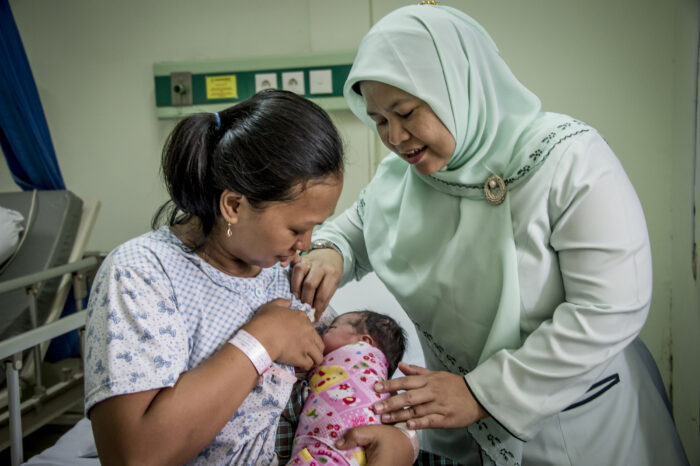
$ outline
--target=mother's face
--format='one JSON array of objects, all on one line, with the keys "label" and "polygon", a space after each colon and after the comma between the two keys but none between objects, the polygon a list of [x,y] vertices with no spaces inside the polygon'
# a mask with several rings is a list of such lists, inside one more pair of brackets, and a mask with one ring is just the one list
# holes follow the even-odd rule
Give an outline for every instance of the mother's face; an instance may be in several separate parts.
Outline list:
[{"label": "mother's face", "polygon": [[243,197],[235,217],[235,221],[230,227],[233,232],[232,238],[224,239],[231,253],[246,264],[263,267],[270,267],[279,261],[285,267],[297,251],[304,251],[310,248],[312,229],[327,219],[334,211],[343,186],[342,178],[331,175],[321,180],[313,180],[293,200],[282,202],[272,202],[259,209],[253,208]]},{"label": "mother's face", "polygon": [[433,174],[446,166],[453,155],[456,146],[455,139],[428,104],[422,100],[396,87],[376,81],[365,81],[360,84],[360,89],[365,102],[367,113],[375,123],[379,135],[384,145],[416,168],[422,174]]}]

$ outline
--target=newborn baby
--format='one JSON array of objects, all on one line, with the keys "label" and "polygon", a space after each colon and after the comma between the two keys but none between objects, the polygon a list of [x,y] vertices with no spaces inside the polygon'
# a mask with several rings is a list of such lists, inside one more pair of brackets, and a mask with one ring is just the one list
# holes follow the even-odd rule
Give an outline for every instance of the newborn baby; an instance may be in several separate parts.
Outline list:
[{"label": "newborn baby", "polygon": [[377,394],[373,388],[376,383],[386,380],[392,375],[403,355],[407,343],[403,329],[390,317],[370,311],[359,311],[339,315],[322,336],[325,345],[323,363],[308,374],[310,393],[304,404],[293,445],[291,465],[320,464],[365,465],[364,449],[339,450],[334,447],[335,442],[341,438],[347,430],[359,426],[380,423],[379,417],[371,410],[372,405],[381,399],[387,398],[390,394]]}]

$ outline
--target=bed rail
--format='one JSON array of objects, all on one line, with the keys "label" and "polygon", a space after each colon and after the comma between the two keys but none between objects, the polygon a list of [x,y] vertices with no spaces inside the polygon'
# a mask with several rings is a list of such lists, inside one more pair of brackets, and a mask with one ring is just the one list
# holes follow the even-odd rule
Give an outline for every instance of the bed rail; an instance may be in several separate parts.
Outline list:
[{"label": "bed rail", "polygon": [[5,365],[7,382],[9,421],[9,431],[12,466],[17,466],[23,462],[23,443],[20,395],[19,374],[22,367],[22,355],[25,350],[32,349],[34,353],[36,381],[40,389],[45,391],[41,385],[40,370],[41,355],[39,345],[44,342],[84,326],[86,317],[86,311],[82,310],[82,303],[87,293],[87,284],[86,271],[96,268],[98,261],[96,257],[89,257],[85,259],[0,283],[0,295],[21,288],[26,288],[30,305],[30,312],[36,312],[36,290],[39,282],[67,274],[71,274],[73,278],[73,289],[76,305],[76,313],[44,326],[38,327],[0,342],[0,360]]}]

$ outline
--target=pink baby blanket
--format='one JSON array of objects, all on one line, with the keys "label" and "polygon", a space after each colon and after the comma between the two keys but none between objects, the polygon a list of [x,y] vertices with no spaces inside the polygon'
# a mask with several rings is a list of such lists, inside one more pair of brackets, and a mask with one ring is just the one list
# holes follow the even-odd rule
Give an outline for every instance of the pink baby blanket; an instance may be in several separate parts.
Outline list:
[{"label": "pink baby blanket", "polygon": [[335,442],[342,437],[347,430],[357,426],[376,424],[380,423],[378,416],[369,408],[380,399],[388,398],[389,394],[377,394],[373,387],[378,382],[386,380],[388,372],[388,366],[385,355],[377,348],[363,342],[358,342],[338,348],[325,356],[322,364],[309,374],[309,385],[311,392],[304,404],[295,436],[291,461],[287,464],[298,465],[325,465],[334,464],[363,466],[366,462],[363,448],[343,451],[334,448]]}]

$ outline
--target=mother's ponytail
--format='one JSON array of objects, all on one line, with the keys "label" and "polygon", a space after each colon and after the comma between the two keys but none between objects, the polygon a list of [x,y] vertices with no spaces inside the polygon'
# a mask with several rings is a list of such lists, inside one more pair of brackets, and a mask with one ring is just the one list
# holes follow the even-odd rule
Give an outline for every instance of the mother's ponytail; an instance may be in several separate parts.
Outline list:
[{"label": "mother's ponytail", "polygon": [[163,221],[170,225],[182,223],[193,217],[199,218],[202,223],[205,236],[210,232],[218,212],[218,202],[221,191],[214,187],[210,171],[212,164],[211,158],[221,133],[221,122],[218,114],[203,113],[190,116],[179,122],[167,138],[162,154],[161,169],[170,200],[161,206],[151,222],[154,229]]}]

